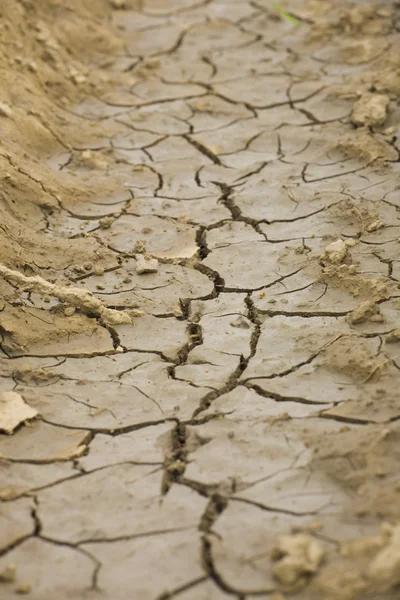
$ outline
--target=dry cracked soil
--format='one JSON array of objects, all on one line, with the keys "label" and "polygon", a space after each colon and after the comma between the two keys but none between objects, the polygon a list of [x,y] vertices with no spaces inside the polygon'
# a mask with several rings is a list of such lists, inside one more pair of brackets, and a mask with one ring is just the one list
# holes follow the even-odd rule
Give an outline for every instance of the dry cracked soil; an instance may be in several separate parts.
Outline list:
[{"label": "dry cracked soil", "polygon": [[0,15],[0,598],[9,600],[23,594],[32,600],[368,600],[394,600],[400,598],[400,184],[400,3],[395,1],[291,0],[275,5],[269,0],[1,0]]}]

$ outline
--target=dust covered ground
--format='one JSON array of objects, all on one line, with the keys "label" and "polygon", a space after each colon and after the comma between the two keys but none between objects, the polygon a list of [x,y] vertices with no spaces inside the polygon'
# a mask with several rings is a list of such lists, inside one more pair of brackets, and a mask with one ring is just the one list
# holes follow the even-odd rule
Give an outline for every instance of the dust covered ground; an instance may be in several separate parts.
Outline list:
[{"label": "dust covered ground", "polygon": [[267,0],[3,0],[0,9],[0,337],[0,598],[8,600],[25,593],[30,599],[191,600],[396,600],[400,592],[400,317],[400,142],[400,6],[398,2],[291,0],[277,8]]}]

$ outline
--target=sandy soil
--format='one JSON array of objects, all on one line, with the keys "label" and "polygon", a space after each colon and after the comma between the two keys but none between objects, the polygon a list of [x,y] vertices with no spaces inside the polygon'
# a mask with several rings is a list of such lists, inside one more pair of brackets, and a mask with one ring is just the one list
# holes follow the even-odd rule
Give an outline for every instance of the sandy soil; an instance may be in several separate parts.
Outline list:
[{"label": "sandy soil", "polygon": [[399,416],[400,354],[400,143],[400,6],[398,2],[291,0],[276,7],[264,0],[3,0],[0,10],[0,536],[0,598],[8,600],[21,593],[32,599],[189,600],[286,600],[396,600],[400,592]]}]

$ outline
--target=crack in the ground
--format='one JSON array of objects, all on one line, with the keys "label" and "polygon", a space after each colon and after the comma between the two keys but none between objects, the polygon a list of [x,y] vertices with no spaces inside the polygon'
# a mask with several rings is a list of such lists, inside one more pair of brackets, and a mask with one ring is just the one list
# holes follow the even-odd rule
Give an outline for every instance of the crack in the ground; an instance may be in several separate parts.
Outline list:
[{"label": "crack in the ground", "polygon": [[[125,345],[124,334],[93,315],[93,324],[107,332],[110,349],[103,352],[85,345],[68,353],[68,345],[63,346],[65,353],[29,353],[29,345],[20,344],[20,353],[12,338],[17,326],[10,324],[0,299],[0,348],[4,359],[17,362],[10,375],[0,375],[2,385],[23,396],[26,389],[51,402],[52,385],[61,380],[85,383],[89,391],[82,399],[71,394],[63,394],[74,410],[107,411],[113,416],[113,389],[130,390],[135,400],[141,393],[143,403],[151,404],[149,415],[157,414],[158,418],[128,424],[128,417],[117,428],[69,425],[56,390],[53,399],[61,405],[59,413],[47,420],[42,414],[37,419],[38,428],[46,429],[46,424],[63,430],[63,435],[78,434],[83,439],[78,457],[74,452],[59,459],[55,451],[52,459],[50,447],[47,458],[16,454],[25,458],[3,459],[12,474],[17,465],[34,465],[44,471],[45,465],[57,465],[58,476],[70,467],[70,474],[38,486],[41,480],[30,479],[21,490],[19,486],[4,503],[24,498],[23,502],[33,501],[30,510],[33,532],[18,537],[1,554],[4,556],[34,537],[43,543],[64,546],[89,558],[93,566],[90,582],[85,592],[107,593],[100,588],[101,569],[107,566],[83,545],[111,545],[157,535],[163,538],[165,535],[193,530],[193,534],[202,535],[202,566],[205,573],[196,577],[189,571],[171,585],[164,587],[154,600],[167,600],[191,594],[194,596],[204,584],[216,586],[218,592],[238,600],[273,595],[275,587],[252,588],[251,582],[242,585],[233,583],[236,580],[225,574],[226,566],[220,566],[220,557],[214,552],[213,542],[225,541],[219,533],[218,518],[223,515],[224,526],[232,508],[249,506],[272,516],[285,515],[297,522],[306,517],[324,518],[328,504],[313,510],[286,509],[285,506],[275,506],[274,501],[258,495],[254,486],[292,469],[299,469],[300,457],[307,459],[306,450],[294,453],[291,436],[287,432],[302,426],[308,418],[317,431],[332,430],[341,436],[349,428],[356,436],[374,425],[388,427],[400,419],[396,416],[391,396],[386,399],[386,381],[382,378],[382,389],[376,388],[383,411],[391,408],[384,420],[362,410],[370,404],[368,390],[375,390],[379,378],[374,367],[362,382],[354,376],[354,389],[361,393],[358,413],[340,414],[347,401],[327,402],[326,393],[318,401],[296,395],[296,386],[291,387],[294,395],[284,395],[284,388],[279,389],[279,378],[301,378],[302,368],[313,363],[312,369],[321,368],[318,359],[326,348],[346,337],[342,332],[322,347],[320,342],[307,341],[309,350],[302,361],[295,356],[282,364],[291,366],[263,376],[259,369],[256,376],[250,376],[251,361],[257,363],[262,330],[269,325],[266,317],[282,317],[283,324],[290,328],[296,319],[303,318],[305,331],[314,317],[341,317],[341,323],[350,311],[332,301],[331,283],[324,283],[321,295],[302,305],[297,296],[289,296],[294,308],[260,307],[253,293],[266,290],[296,275],[295,288],[276,294],[284,303],[287,295],[309,289],[315,282],[309,283],[308,271],[301,271],[315,262],[314,248],[324,240],[347,240],[349,236],[335,234],[336,218],[340,223],[340,201],[353,202],[355,212],[361,201],[372,206],[384,223],[390,219],[384,213],[394,208],[400,210],[389,194],[394,194],[397,188],[389,179],[395,173],[400,154],[396,137],[383,127],[374,130],[373,125],[365,130],[374,141],[384,140],[389,159],[364,159],[361,150],[357,167],[350,169],[351,156],[336,159],[325,133],[331,126],[337,138],[352,132],[350,104],[364,93],[362,84],[357,96],[344,94],[343,98],[349,101],[349,108],[338,113],[326,105],[335,82],[346,88],[355,73],[362,78],[365,69],[376,69],[377,60],[392,52],[391,39],[384,50],[374,54],[372,59],[353,63],[345,58],[345,81],[334,57],[325,58],[318,55],[321,48],[333,50],[329,29],[322,45],[318,40],[307,40],[307,62],[303,45],[307,37],[320,27],[320,18],[308,16],[313,14],[310,7],[306,16],[292,9],[285,15],[280,9],[251,0],[248,3],[233,2],[227,14],[221,17],[224,3],[212,0],[174,1],[174,7],[163,7],[160,3],[140,0],[124,14],[125,2],[113,1],[113,18],[109,12],[107,25],[113,28],[113,35],[119,36],[122,45],[107,57],[96,48],[90,61],[83,70],[88,83],[75,81],[75,67],[69,76],[77,88],[77,105],[68,107],[68,98],[57,99],[57,84],[35,75],[40,90],[48,95],[48,88],[52,88],[52,105],[56,114],[48,119],[35,107],[27,113],[56,150],[42,161],[43,148],[37,154],[34,147],[11,154],[3,152],[0,155],[10,167],[12,175],[6,174],[7,186],[4,198],[6,208],[4,223],[0,228],[7,243],[10,243],[16,251],[17,268],[44,272],[49,279],[66,278],[72,283],[111,272],[124,266],[125,259],[138,257],[146,251],[119,251],[118,224],[112,229],[112,223],[129,214],[133,222],[147,216],[160,219],[161,229],[170,222],[178,231],[181,224],[194,232],[196,249],[190,258],[159,259],[159,264],[181,265],[205,275],[211,283],[205,289],[211,291],[194,297],[195,285],[185,293],[186,279],[177,277],[170,282],[179,285],[179,293],[173,299],[179,307],[172,309],[173,303],[161,300],[159,314],[152,315],[160,321],[169,319],[172,328],[186,325],[186,337],[172,359],[168,351],[136,350]],[[86,485],[86,477],[96,471],[104,471],[105,486],[114,466],[148,466],[160,479],[160,500],[167,504],[178,492],[197,492],[192,495],[206,504],[197,514],[197,527],[168,527],[168,513],[164,523],[143,533],[125,533],[118,536],[83,536],[76,544],[54,538],[42,527],[40,492],[82,477],[82,487]],[[235,407],[224,404],[224,410],[207,411],[219,397],[234,392],[256,398],[258,414],[249,420],[249,428],[256,424],[265,427],[265,448],[270,447],[268,433],[278,426],[291,454],[288,467],[245,484],[236,474],[218,483],[206,483],[190,477],[190,463],[200,456],[191,446],[193,427],[241,426],[245,419]],[[213,248],[207,244],[207,234],[220,229],[251,229],[262,237],[263,251],[271,248],[270,244],[283,244],[273,248],[278,253],[283,245],[301,239],[300,253],[313,252],[308,263],[297,269],[286,246],[276,260],[276,267],[268,268],[267,278],[276,275],[276,280],[264,285],[261,264],[256,288],[246,288],[239,276],[227,285],[224,279],[224,264],[219,273],[202,262],[208,257],[211,265],[214,249],[240,254],[240,243],[228,234],[226,242]],[[232,336],[232,347],[220,344],[219,334],[211,343],[224,361],[235,361],[234,365],[211,385],[201,385],[203,374],[179,378],[179,367],[221,367],[211,353],[208,361],[209,334],[213,334],[213,322],[202,321],[196,303],[224,300],[224,294],[245,294],[246,316],[238,309],[222,310],[223,314],[206,313],[220,317],[244,315],[251,329],[248,350],[241,352],[236,347]],[[90,456],[98,433],[107,436],[107,440],[152,427],[170,429],[162,434],[165,462],[146,462],[146,452],[143,453],[143,462],[122,459],[87,471],[82,456]],[[65,247],[64,262],[58,261],[55,268],[24,234],[29,218],[18,219],[23,201],[19,196],[23,186],[38,191],[40,202],[33,204],[35,234],[51,236],[56,250],[58,239],[67,239],[85,252],[85,244],[99,244],[99,270],[80,267],[77,255]],[[394,228],[393,235],[381,231],[378,221],[370,239],[364,226],[369,218],[359,215],[361,224],[357,234],[363,256],[357,260],[357,278],[387,271],[387,277],[395,282],[397,265],[392,245],[397,241]],[[24,381],[23,370],[18,370],[22,361],[50,370],[70,359],[108,358],[101,365],[119,356],[124,359],[117,373],[85,379],[68,376],[68,362],[65,367],[66,375],[57,375],[56,380]],[[133,373],[146,362],[146,354],[157,356],[169,384],[183,396],[187,393],[196,397],[195,409],[190,404],[190,418],[169,417],[164,405],[170,389],[149,393],[153,384],[146,370],[143,381],[141,372]],[[400,370],[399,361],[386,345],[388,333],[395,342],[398,331],[389,319],[385,332],[375,333],[376,325],[366,319],[359,331],[352,329],[353,340],[367,345],[369,339],[372,349],[365,360],[382,358],[381,364],[389,366],[392,375]],[[26,293],[16,300],[18,288],[6,286],[5,297],[10,293],[8,306],[17,311],[20,306],[34,305],[36,313],[31,315],[37,328],[52,327],[41,299]],[[298,223],[299,236],[274,240],[268,231],[271,224]],[[110,386],[109,406],[97,409],[95,384],[119,384]],[[105,194],[110,190],[128,189],[127,196],[115,202],[112,196],[96,202],[96,195],[104,184]],[[6,104],[0,103],[0,112],[6,133],[5,141],[14,127],[15,113],[11,119]],[[125,311],[129,302],[118,304],[119,287],[96,292],[99,297],[116,298],[116,303],[110,308]],[[169,284],[143,285],[140,289],[148,293],[158,289],[157,296],[176,294]],[[351,39],[351,20],[348,23],[341,15],[340,27],[350,26],[349,32],[343,35],[334,22],[335,43]],[[389,311],[395,312],[399,296],[390,292],[385,298],[377,298],[376,305],[390,300]],[[300,405],[281,418],[276,411],[287,402]],[[336,200],[322,207],[319,192],[331,194]],[[354,369],[365,359],[349,349],[349,363],[354,359]],[[82,125],[81,143],[68,129]],[[315,538],[335,544],[339,550],[339,542],[333,542],[323,533],[314,532]],[[67,318],[66,307],[59,306],[49,312]],[[130,353],[143,353],[144,361],[129,362]],[[318,223],[309,236],[302,235],[300,228]],[[39,39],[48,61],[54,47],[46,50],[47,40]],[[99,162],[85,164],[81,154],[89,149],[90,158]],[[386,91],[391,98],[390,124],[394,117],[394,92]],[[244,490],[253,487],[254,500],[240,496]],[[110,262],[102,268],[100,251],[110,256]],[[15,444],[18,445],[20,431],[25,431],[26,424],[21,424],[15,432]],[[348,290],[355,297],[364,297],[364,289]],[[135,383],[127,385],[121,378],[131,373]],[[138,290],[134,285],[121,292],[131,296]],[[304,409],[305,416],[296,416],[301,404],[315,409]],[[254,62],[246,62],[244,49],[255,56]],[[278,392],[268,392],[268,381],[273,380]],[[73,333],[65,326],[58,327],[70,339]],[[355,189],[362,177],[369,183],[360,189]],[[307,463],[307,474],[311,477],[315,463]],[[266,350],[269,356],[274,354],[273,340]],[[37,9],[20,1],[24,11]],[[62,47],[64,36],[56,35],[56,43]],[[93,199],[87,200],[87,190],[93,186]],[[56,186],[45,169],[49,168],[56,178]],[[364,254],[374,262],[364,267]],[[8,221],[8,212],[18,223],[14,226]],[[297,85],[312,92],[294,92]],[[319,226],[333,224],[319,235]],[[42,61],[26,70],[34,73]],[[325,22],[331,25],[331,11],[328,11]],[[106,235],[102,236],[100,229],[110,227]],[[376,93],[378,88],[368,87],[368,93]],[[136,32],[142,41],[136,46]],[[321,154],[315,151],[314,141],[316,141]],[[153,231],[154,236],[170,234]],[[257,89],[265,82],[265,92]],[[145,335],[154,336],[151,327]],[[325,103],[327,109],[326,118],[322,109]],[[306,162],[301,157],[315,157]],[[330,209],[338,207],[324,219]],[[357,469],[347,457],[354,472]],[[145,225],[142,233],[150,233]],[[323,443],[330,444],[329,435]],[[360,34],[365,24],[360,22]],[[232,520],[232,530],[238,525]],[[196,361],[195,352],[202,357]],[[182,257],[188,256],[183,248]],[[317,104],[306,102],[315,99]]]}]

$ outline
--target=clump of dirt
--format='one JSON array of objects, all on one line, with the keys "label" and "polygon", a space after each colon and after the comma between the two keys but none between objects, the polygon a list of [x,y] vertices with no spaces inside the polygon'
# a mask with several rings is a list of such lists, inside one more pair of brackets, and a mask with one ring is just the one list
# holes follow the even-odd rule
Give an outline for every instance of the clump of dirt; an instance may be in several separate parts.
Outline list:
[{"label": "clump of dirt", "polygon": [[393,29],[393,10],[385,7],[380,4],[365,4],[342,7],[339,3],[335,12],[335,5],[322,1],[310,0],[307,4],[307,16],[314,18],[316,22],[316,26],[312,30],[309,35],[309,40],[312,42],[323,39],[331,39],[337,36],[361,37],[368,36],[372,37],[385,35]]},{"label": "clump of dirt", "polygon": [[324,552],[320,542],[310,535],[302,533],[296,533],[292,535],[283,535],[278,538],[275,545],[272,550],[271,557],[275,564],[272,571],[275,578],[287,589],[293,591],[305,585],[312,574],[316,573],[322,562],[324,557]]},{"label": "clump of dirt", "polygon": [[380,3],[374,4],[352,6],[349,10],[341,9],[339,15],[336,22],[331,25],[336,28],[338,32],[349,35],[365,35],[372,36],[377,35],[381,36],[389,32],[392,27],[393,10],[383,7]]},{"label": "clump of dirt", "polygon": [[0,393],[0,433],[12,434],[17,427],[23,423],[34,418],[38,415],[38,411],[27,404],[21,396],[18,393],[11,391]]},{"label": "clump of dirt", "polygon": [[[366,300],[360,303],[357,307],[346,316],[346,320],[351,324],[357,324],[362,323],[372,318],[376,321],[380,313],[379,306],[375,301],[371,300]],[[382,318],[379,320],[383,320]]]},{"label": "clump of dirt", "polygon": [[398,158],[398,151],[391,145],[386,137],[381,134],[374,134],[365,127],[342,137],[338,142],[336,146],[345,156],[364,159],[369,163],[379,160],[382,161],[396,161]]},{"label": "clump of dirt", "polygon": [[338,61],[350,65],[360,65],[373,60],[379,56],[387,47],[386,42],[380,39],[366,38],[367,39],[353,40],[349,41],[347,44],[342,46],[338,52]]},{"label": "clump of dirt", "polygon": [[[283,586],[284,590],[293,591],[310,581],[310,576],[314,575],[311,583],[307,588],[307,599],[342,600],[360,600],[360,598],[383,598],[397,589],[400,582],[400,525],[384,522],[377,534],[353,539],[340,543],[334,551],[324,552],[321,542],[311,535],[304,533],[281,536],[272,552],[272,559],[278,561],[273,571],[276,578]],[[299,573],[299,578],[293,579]]]},{"label": "clump of dirt", "polygon": [[362,383],[367,379],[378,363],[371,348],[368,340],[353,336],[344,336],[328,347],[322,353],[322,362],[325,368],[338,374],[342,373],[350,377],[355,383]]},{"label": "clump of dirt", "polygon": [[387,95],[368,92],[365,92],[354,105],[351,117],[352,123],[357,126],[368,126],[375,127],[384,124],[387,118],[388,109],[390,101],[389,97]]},{"label": "clump of dirt", "polygon": [[348,244],[344,241],[339,239],[327,245],[323,253],[320,258],[321,263],[324,265],[332,264],[335,265],[339,265],[345,262],[348,258]]},{"label": "clump of dirt", "polygon": [[109,309],[97,298],[93,294],[87,290],[75,287],[66,287],[58,286],[48,282],[40,276],[27,277],[16,271],[12,270],[0,265],[0,275],[7,281],[21,287],[24,291],[36,292],[45,296],[50,296],[55,297],[62,301],[82,310],[82,312],[99,317],[106,324],[114,325],[133,322],[131,318],[126,312]]},{"label": "clump of dirt", "polygon": [[[398,466],[400,458],[400,425],[393,423],[383,427],[379,424],[366,425],[355,434],[353,429],[345,425],[339,432],[319,434],[311,431],[306,432],[306,443],[314,448],[314,467],[322,469],[349,491],[351,500],[346,508],[347,513],[363,517],[376,517],[394,522],[400,520],[400,507],[398,500],[400,485]],[[358,367],[353,360],[353,366]]]},{"label": "clump of dirt", "polygon": [[386,337],[386,343],[396,343],[400,342],[400,329],[395,329],[395,330],[389,333]]},{"label": "clump of dirt", "polygon": [[[331,209],[331,213],[339,223],[340,222],[345,228],[358,226],[358,230],[353,233],[353,237],[342,240],[349,249],[357,245],[358,240],[365,231],[374,231],[385,226],[380,219],[379,212],[380,208],[378,203],[370,202],[363,199],[360,201],[353,201],[348,199],[341,201]],[[347,262],[348,255],[346,255],[346,260],[342,262]],[[338,243],[338,240],[333,241]]]},{"label": "clump of dirt", "polygon": [[377,302],[386,299],[390,296],[389,286],[386,280],[381,277],[371,277],[357,272],[357,267],[351,264],[349,265],[345,264],[343,265],[324,265],[322,273],[319,279],[321,282],[329,284],[345,290],[355,297],[364,298],[372,302]]},{"label": "clump of dirt", "polygon": [[355,217],[359,224],[359,230],[354,238],[338,239],[328,244],[319,258],[322,273],[319,278],[319,282],[339,288],[349,293],[354,297],[360,299],[360,305],[355,310],[353,315],[349,318],[350,322],[361,322],[378,312],[377,303],[388,298],[394,290],[395,284],[382,276],[376,277],[359,273],[359,263],[355,258],[354,263],[351,250],[357,247],[359,240],[365,232],[374,232],[383,228],[384,224],[379,217],[379,213],[375,208],[375,204],[363,201],[358,206],[349,201],[340,203],[338,210],[340,217],[347,224]]},{"label": "clump of dirt", "polygon": [[[64,349],[70,352],[93,353],[94,349],[98,351],[110,351],[112,346],[108,332],[97,324],[96,320],[77,314],[66,317],[55,312],[45,311],[32,307],[14,306],[7,304],[0,313],[0,332],[3,338],[2,347],[6,353],[12,356],[41,353],[41,354],[62,353]],[[82,347],[78,350],[80,337]],[[77,346],[71,341],[74,336]]]},{"label": "clump of dirt", "polygon": [[14,379],[19,382],[23,383],[27,385],[37,385],[48,384],[55,381],[61,377],[56,373],[55,373],[50,370],[42,368],[33,368],[29,365],[23,365],[13,371],[12,375]]},{"label": "clump of dirt", "polygon": [[145,255],[138,254],[136,258],[136,272],[139,274],[155,273],[159,271],[158,270],[159,265],[158,260]]},{"label": "clump of dirt", "polygon": [[400,94],[400,71],[399,73],[400,60],[398,54],[390,51],[385,52],[384,58],[374,61],[374,67],[360,73],[350,75],[346,75],[343,79],[343,83],[335,85],[330,88],[332,95],[344,98],[358,98],[366,93],[376,93],[388,95],[389,99],[396,100]]},{"label": "clump of dirt", "polygon": [[400,525],[393,526],[388,523],[383,523],[380,532],[373,536],[355,539],[340,545],[339,552],[333,559],[331,564],[327,565],[315,579],[312,591],[318,593],[328,600],[356,600],[360,598],[387,598],[386,594],[395,593],[400,581]]}]

